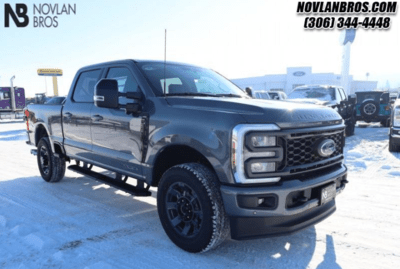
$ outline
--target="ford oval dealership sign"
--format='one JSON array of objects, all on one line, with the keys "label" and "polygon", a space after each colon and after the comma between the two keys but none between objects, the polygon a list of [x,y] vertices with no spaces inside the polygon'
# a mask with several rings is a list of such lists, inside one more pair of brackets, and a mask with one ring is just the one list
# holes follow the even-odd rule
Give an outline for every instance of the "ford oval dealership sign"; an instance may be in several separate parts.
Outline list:
[{"label": "ford oval dealership sign", "polygon": [[298,71],[293,73],[294,76],[299,76],[297,77],[301,76],[304,76],[305,74],[306,73],[302,71]]}]

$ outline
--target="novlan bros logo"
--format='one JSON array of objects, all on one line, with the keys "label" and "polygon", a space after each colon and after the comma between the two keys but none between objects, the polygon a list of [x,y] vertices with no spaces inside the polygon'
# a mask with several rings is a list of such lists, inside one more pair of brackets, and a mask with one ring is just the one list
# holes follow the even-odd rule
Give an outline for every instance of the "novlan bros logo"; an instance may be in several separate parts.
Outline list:
[{"label": "novlan bros logo", "polygon": [[[29,23],[29,18],[27,15],[28,7],[24,4],[16,4],[16,15],[10,5],[11,4],[5,4],[5,17],[4,15],[5,21],[5,27],[9,27],[9,18],[11,17],[17,27],[26,27]],[[21,23],[17,17],[24,19]]]},{"label": "novlan bros logo", "polygon": [[[63,15],[76,15],[76,4],[61,4],[63,5],[55,4],[49,4],[33,4],[33,28],[49,28],[53,27],[56,28],[59,24],[58,20],[58,16]],[[10,4],[4,4],[4,25],[6,28],[10,27],[10,17],[14,22],[17,27],[25,27],[29,25],[30,20],[28,14],[28,9],[27,5],[20,3],[16,4],[14,11]]]}]

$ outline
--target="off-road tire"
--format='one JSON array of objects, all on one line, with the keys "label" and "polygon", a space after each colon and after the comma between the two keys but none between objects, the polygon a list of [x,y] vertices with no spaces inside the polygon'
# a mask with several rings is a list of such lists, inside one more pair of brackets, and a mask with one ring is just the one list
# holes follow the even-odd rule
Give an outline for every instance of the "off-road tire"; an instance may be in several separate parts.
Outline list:
[{"label": "off-road tire", "polygon": [[393,142],[392,138],[390,136],[389,138],[389,152],[398,152],[399,150],[399,146]]},{"label": "off-road tire", "polygon": [[363,120],[367,122],[368,120],[370,121],[376,116],[379,114],[380,107],[379,103],[376,102],[372,100],[367,100],[363,102],[360,107],[360,112],[363,118]]},{"label": "off-road tire", "polygon": [[[166,171],[161,178],[158,188],[157,202],[159,218],[164,229],[171,241],[184,250],[192,253],[205,252],[216,247],[225,240],[229,233],[229,220],[225,212],[222,199],[220,192],[220,184],[215,174],[208,168],[203,165],[196,163],[188,163],[175,166]],[[185,209],[180,202],[185,199],[185,195],[196,201],[193,207],[191,203],[192,213],[202,211],[195,216],[202,216],[200,222],[197,217],[192,217],[191,228],[184,234],[185,229],[189,222],[182,221],[187,217],[183,212]],[[174,215],[182,217],[176,221],[180,224],[176,224]],[[179,192],[179,187],[186,191]]]},{"label": "off-road tire", "polygon": [[61,158],[54,156],[54,155],[51,149],[50,142],[48,137],[43,137],[39,142],[37,148],[37,161],[39,170],[43,179],[47,182],[58,182],[64,177],[66,168],[65,160]]}]

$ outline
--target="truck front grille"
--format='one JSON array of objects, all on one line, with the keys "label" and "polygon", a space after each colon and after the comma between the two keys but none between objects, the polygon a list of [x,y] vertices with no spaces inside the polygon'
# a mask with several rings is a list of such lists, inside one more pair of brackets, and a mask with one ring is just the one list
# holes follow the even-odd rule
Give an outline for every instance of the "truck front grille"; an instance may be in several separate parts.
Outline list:
[{"label": "truck front grille", "polygon": [[[287,153],[286,157],[287,163],[287,167],[310,164],[327,159],[329,159],[340,155],[343,153],[343,149],[344,131],[337,132],[328,132],[300,133],[292,134],[287,140]],[[335,142],[336,146],[335,152],[331,155],[327,157],[322,157],[317,153],[316,148],[320,142],[325,139],[331,139]]]}]

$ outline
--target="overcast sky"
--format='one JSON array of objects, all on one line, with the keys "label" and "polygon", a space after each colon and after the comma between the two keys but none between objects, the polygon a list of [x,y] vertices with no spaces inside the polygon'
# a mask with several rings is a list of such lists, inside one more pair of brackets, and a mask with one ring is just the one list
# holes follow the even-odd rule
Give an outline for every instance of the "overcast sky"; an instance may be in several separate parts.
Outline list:
[{"label": "overcast sky", "polygon": [[[4,27],[4,4],[12,1],[0,2],[0,86],[9,86],[9,80],[12,75],[16,75],[15,84],[26,89],[28,96],[45,91],[45,78],[37,76],[37,68],[62,68],[65,75],[59,79],[60,94],[66,95],[76,71],[83,66],[100,62],[121,59],[164,59],[164,29],[168,29],[167,44],[167,60],[190,63],[214,69],[228,78],[240,78],[270,74],[285,74],[287,67],[311,66],[314,73],[333,72],[340,75],[342,49],[339,43],[340,30],[303,30],[303,23],[305,16],[296,14],[297,1],[262,0],[220,1],[214,0],[156,1],[152,0],[140,1],[56,1],[27,1],[21,0],[17,2],[27,4],[31,22],[26,28],[16,28],[13,21],[8,29]],[[358,30],[351,52],[350,73],[357,79],[366,79],[366,72],[370,73],[369,80],[379,80],[379,86],[385,86],[388,79],[391,87],[400,87],[399,65],[400,61],[400,24],[398,15],[391,16],[392,24],[390,30]],[[33,3],[62,3],[76,4],[77,15],[58,15],[58,28],[33,28]],[[47,78],[48,95],[52,94],[51,78]]]}]

